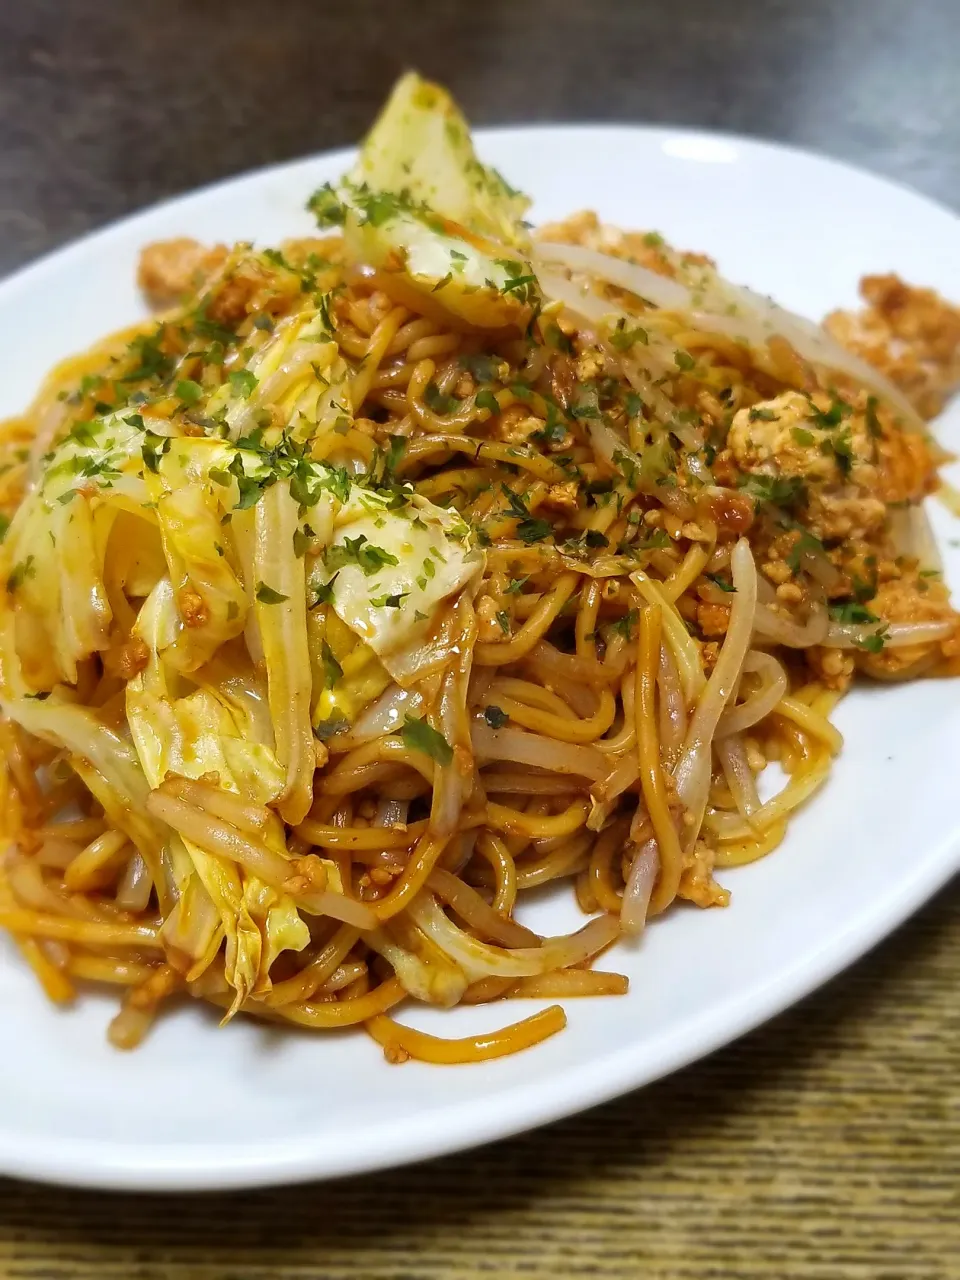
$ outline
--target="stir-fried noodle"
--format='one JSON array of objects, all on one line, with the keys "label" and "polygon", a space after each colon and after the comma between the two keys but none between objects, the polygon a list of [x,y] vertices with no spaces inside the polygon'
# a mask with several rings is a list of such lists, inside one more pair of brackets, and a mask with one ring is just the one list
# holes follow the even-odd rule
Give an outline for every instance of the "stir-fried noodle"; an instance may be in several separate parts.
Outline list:
[{"label": "stir-fried noodle", "polygon": [[[0,919],[53,1001],[68,1002],[82,981],[126,988],[110,1037],[123,1047],[139,1041],[163,1001],[184,992],[225,1008],[316,1029],[363,1025],[393,1061],[474,1062],[532,1045],[565,1025],[558,1004],[490,1035],[447,1041],[398,1025],[391,1013],[406,998],[437,1005],[624,993],[627,979],[595,966],[603,951],[681,898],[707,908],[728,901],[713,872],[752,861],[777,847],[795,810],[823,785],[842,740],[827,716],[858,671],[882,680],[954,671],[960,644],[920,505],[941,458],[923,426],[959,374],[933,339],[960,319],[928,291],[875,287],[866,314],[830,318],[831,334],[725,282],[706,258],[670,249],[657,234],[621,234],[586,214],[529,236],[524,199],[476,160],[464,122],[443,92],[410,76],[400,83],[350,175],[310,200],[326,235],[267,250],[170,242],[145,249],[140,282],[162,314],[57,367],[25,416],[4,424],[0,502],[7,512],[0,625],[0,802],[10,846],[0,870]],[[561,880],[591,919],[572,935],[542,938],[520,919],[529,891]],[[785,785],[764,801],[756,782],[769,761],[781,767]],[[912,306],[926,311],[926,328],[903,319]]]}]

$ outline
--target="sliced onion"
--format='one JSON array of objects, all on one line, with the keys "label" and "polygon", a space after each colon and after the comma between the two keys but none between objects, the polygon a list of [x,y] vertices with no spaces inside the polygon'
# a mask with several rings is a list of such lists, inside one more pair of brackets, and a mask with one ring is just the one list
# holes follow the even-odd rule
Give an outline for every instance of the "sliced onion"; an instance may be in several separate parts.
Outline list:
[{"label": "sliced onion", "polygon": [[506,727],[494,730],[480,717],[473,721],[471,729],[473,747],[478,763],[482,765],[495,760],[524,764],[552,772],[599,780],[608,772],[608,765],[602,754],[590,746],[563,742],[519,729]]},{"label": "sliced onion", "polygon": [[499,914],[475,889],[447,870],[439,867],[432,871],[427,885],[462,918],[468,925],[490,941],[506,947],[539,947],[540,937],[514,920]]},{"label": "sliced onion", "polygon": [[724,281],[722,290],[732,298],[725,305],[738,307],[738,315],[724,314],[722,301],[716,310],[696,311],[688,318],[696,327],[732,338],[744,339],[757,349],[765,346],[770,337],[778,334],[786,339],[799,355],[813,363],[844,373],[868,387],[889,403],[914,429],[926,434],[926,423],[902,392],[872,365],[840,344],[821,326],[782,307],[773,301],[743,286],[735,286]]},{"label": "sliced onion", "polygon": [[676,663],[669,645],[661,644],[657,681],[660,697],[660,734],[662,744],[669,752],[679,748],[685,737],[687,726],[687,718],[682,688]]},{"label": "sliced onion", "polygon": [[130,857],[117,889],[116,898],[117,905],[124,910],[139,913],[145,911],[149,902],[153,884],[151,875],[141,854],[137,851]]},{"label": "sliced onion", "polygon": [[741,737],[736,733],[717,740],[716,745],[717,754],[728,786],[741,816],[747,819],[761,807],[761,803],[754,775],[747,760],[746,753]]},{"label": "sliced onion", "polygon": [[435,897],[429,893],[422,893],[409,909],[409,914],[446,957],[455,964],[473,981],[492,976],[517,978],[537,975],[581,963],[609,945],[620,935],[619,919],[609,915],[595,917],[581,929],[570,935],[544,938],[540,947],[522,947],[507,949],[483,943],[457,927],[440,908]]},{"label": "sliced onion", "polygon": [[577,782],[571,782],[568,777],[539,773],[525,773],[519,770],[505,771],[491,771],[483,773],[483,786],[488,795],[495,795],[499,793],[527,795],[557,795],[572,796],[579,789]]},{"label": "sliced onion", "polygon": [[390,936],[385,929],[378,927],[363,933],[363,942],[384,958],[393,970],[405,990],[421,1002],[449,1007],[459,1002],[467,986],[467,977],[455,964],[439,957],[434,963],[427,963],[424,959],[403,947]]},{"label": "sliced onion", "polygon": [[597,784],[591,790],[591,811],[587,820],[588,830],[600,831],[607,821],[619,796],[637,781],[640,775],[639,761],[636,751],[628,751],[621,756],[613,769]]},{"label": "sliced onion", "polygon": [[756,608],[757,574],[752,552],[746,538],[740,538],[730,556],[734,589],[728,630],[711,676],[698,701],[689,725],[682,754],[674,771],[674,779],[679,797],[695,820],[687,837],[690,842],[695,839],[706,804],[710,785],[713,740],[718,722],[740,678],[752,633]]},{"label": "sliced onion", "polygon": [[898,648],[938,642],[952,635],[956,628],[956,621],[948,620],[862,625],[842,623],[831,623],[826,637],[823,642],[825,646],[843,649],[862,648],[871,636],[882,635],[885,648]]},{"label": "sliced onion", "polygon": [[655,384],[654,378],[677,370],[673,357],[674,347],[652,341],[643,346],[643,365],[619,354],[609,342],[608,334],[619,320],[627,322],[634,319],[609,301],[579,286],[569,279],[548,271],[542,271],[537,278],[546,297],[560,302],[580,322],[586,321],[589,328],[584,330],[586,336],[602,348],[607,357],[630,383],[643,402],[662,420],[672,424],[676,422],[676,410],[673,404]]},{"label": "sliced onion", "polygon": [[363,711],[354,725],[344,735],[338,735],[334,740],[338,751],[342,749],[347,750],[396,732],[403,723],[406,714],[418,715],[423,702],[422,695],[414,690],[402,689],[394,683],[374,703]]},{"label": "sliced onion", "polygon": [[204,781],[168,774],[161,785],[164,792],[181,800],[195,808],[204,810],[249,834],[261,834],[269,823],[271,815],[266,807],[243,799],[240,795]]},{"label": "sliced onion", "polygon": [[639,936],[645,927],[649,902],[659,869],[660,862],[658,844],[652,837],[644,843],[634,857],[623,894],[620,915],[620,932],[633,937]]},{"label": "sliced onion", "polygon": [[623,259],[581,246],[550,242],[538,242],[535,258],[560,263],[574,271],[586,272],[632,293],[639,298],[665,310],[692,310],[693,299],[689,290],[674,279]]},{"label": "sliced onion", "polygon": [[372,824],[378,827],[389,828],[402,826],[406,824],[410,801],[384,797],[379,801]]},{"label": "sliced onion", "polygon": [[799,561],[802,568],[822,586],[829,591],[837,588],[842,580],[842,574],[828,557],[822,549],[801,546],[799,550]]},{"label": "sliced onion", "polygon": [[811,610],[806,622],[802,624],[774,612],[764,604],[758,602],[754,618],[754,630],[757,635],[791,648],[804,648],[823,643],[828,633],[829,619],[826,609],[817,604]]},{"label": "sliced onion", "polygon": [[763,720],[776,706],[789,689],[788,677],[781,664],[773,655],[763,651],[751,650],[744,660],[743,671],[758,673],[761,678],[761,687],[738,705],[729,707],[721,717],[717,727],[717,735],[722,736],[739,733]]},{"label": "sliced onion", "polygon": [[942,573],[943,567],[942,560],[926,509],[921,503],[890,511],[890,526],[892,539],[898,553],[916,559],[921,569]]},{"label": "sliced onion", "polygon": [[[895,408],[914,429],[926,434],[926,423],[899,389],[870,364],[841,345],[823,327],[780,306],[772,300],[744,286],[737,286],[712,273],[706,276],[706,288],[697,288],[697,308],[692,292],[677,281],[630,262],[579,246],[545,243],[538,246],[539,259],[562,264],[575,271],[586,271],[664,309],[682,312],[688,323],[706,331],[746,341],[756,348],[764,349],[770,337],[778,334],[788,340],[799,355],[816,364],[845,373],[870,388]],[[579,304],[560,299],[577,309]]]}]

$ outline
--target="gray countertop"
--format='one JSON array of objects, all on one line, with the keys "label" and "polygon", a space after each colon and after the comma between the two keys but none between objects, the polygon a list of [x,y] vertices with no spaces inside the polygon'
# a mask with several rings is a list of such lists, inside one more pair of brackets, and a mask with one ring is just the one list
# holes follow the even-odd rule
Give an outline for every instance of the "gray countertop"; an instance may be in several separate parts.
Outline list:
[{"label": "gray countertop", "polygon": [[[737,131],[800,144],[876,169],[955,206],[960,205],[960,0],[487,0],[473,5],[460,0],[229,0],[10,0],[0,5],[0,273],[113,218],[169,195],[244,169],[355,141],[401,70],[413,66],[449,85],[475,123],[586,119],[676,123]],[[830,192],[823,192],[823,213],[830,217]]]}]

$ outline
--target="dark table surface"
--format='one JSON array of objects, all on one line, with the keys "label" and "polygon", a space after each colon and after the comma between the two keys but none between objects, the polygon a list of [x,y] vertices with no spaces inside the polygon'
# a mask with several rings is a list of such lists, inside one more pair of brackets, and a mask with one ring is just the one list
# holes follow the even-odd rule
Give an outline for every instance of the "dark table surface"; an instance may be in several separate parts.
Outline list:
[{"label": "dark table surface", "polygon": [[412,66],[450,85],[474,123],[590,119],[712,126],[798,143],[875,169],[960,206],[960,2],[956,0],[478,0],[44,0],[3,0],[0,4],[0,273],[120,214],[221,176],[356,140],[400,70]]},{"label": "dark table surface", "polygon": [[[726,1051],[644,1092],[527,1138],[411,1171],[318,1188],[227,1198],[127,1199],[0,1184],[0,1276],[13,1279],[203,1280],[354,1277],[607,1276],[939,1280],[960,1274],[960,1043],[956,994],[960,971],[960,885],[955,884],[913,922],[823,992]],[[727,129],[800,144],[877,170],[960,208],[960,0],[378,0],[0,0],[0,273],[128,211],[220,176],[356,140],[399,71],[412,65],[450,85],[475,123],[545,120],[655,121]]]}]

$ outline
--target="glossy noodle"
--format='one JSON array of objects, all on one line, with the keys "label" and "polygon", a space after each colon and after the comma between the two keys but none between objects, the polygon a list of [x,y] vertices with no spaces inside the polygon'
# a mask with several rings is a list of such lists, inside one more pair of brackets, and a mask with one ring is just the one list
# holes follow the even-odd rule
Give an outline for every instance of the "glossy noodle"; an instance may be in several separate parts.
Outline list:
[{"label": "glossy noodle", "polygon": [[[0,919],[50,999],[65,1004],[85,982],[115,985],[122,1002],[109,1034],[120,1048],[138,1044],[161,1008],[178,996],[313,1030],[364,1027],[391,1061],[479,1062],[535,1044],[564,1027],[562,1008],[504,1017],[501,1031],[449,1041],[402,1025],[404,1001],[438,1005],[624,994],[612,947],[683,898],[706,909],[729,900],[713,872],[767,855],[783,839],[793,812],[825,784],[842,739],[827,717],[854,678],[901,679],[956,671],[959,625],[934,561],[921,507],[942,458],[923,423],[953,387],[926,352],[922,389],[902,375],[906,322],[870,294],[871,313],[831,318],[832,334],[724,281],[708,258],[671,249],[656,233],[621,233],[588,214],[530,233],[525,198],[477,159],[463,118],[443,91],[410,75],[400,82],[350,173],[309,200],[323,234],[270,249],[178,241],[145,247],[139,281],[159,314],[56,368],[25,415],[3,425],[0,782],[8,848],[0,868]],[[545,885],[573,895],[589,920],[568,934],[543,938],[524,917],[525,902]],[[919,299],[948,325],[957,312],[928,292],[902,286],[901,306]]]}]

